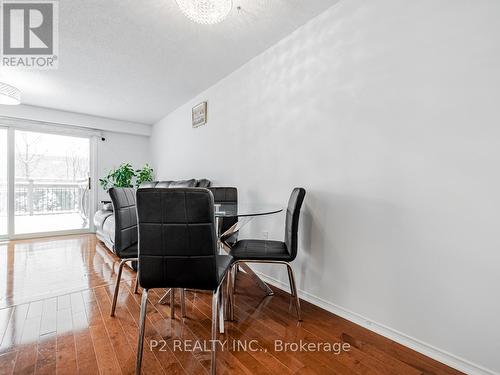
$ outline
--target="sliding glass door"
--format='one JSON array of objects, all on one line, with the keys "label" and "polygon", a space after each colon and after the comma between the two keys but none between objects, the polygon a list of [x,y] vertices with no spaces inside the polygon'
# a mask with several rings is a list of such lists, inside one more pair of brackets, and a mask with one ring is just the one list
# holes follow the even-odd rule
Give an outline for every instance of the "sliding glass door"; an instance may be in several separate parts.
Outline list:
[{"label": "sliding glass door", "polygon": [[90,214],[90,138],[84,138],[19,130],[15,130],[15,138],[14,156],[15,160],[14,215],[14,234],[19,235],[89,229]]},{"label": "sliding glass door", "polygon": [[95,160],[96,138],[92,135],[72,136],[67,130],[60,134],[58,129],[46,133],[31,130],[31,127],[20,127],[7,125],[0,128],[0,238],[18,238],[57,234],[63,234],[87,232],[93,229],[91,221],[95,204],[95,195],[90,178],[93,172],[93,164]]}]

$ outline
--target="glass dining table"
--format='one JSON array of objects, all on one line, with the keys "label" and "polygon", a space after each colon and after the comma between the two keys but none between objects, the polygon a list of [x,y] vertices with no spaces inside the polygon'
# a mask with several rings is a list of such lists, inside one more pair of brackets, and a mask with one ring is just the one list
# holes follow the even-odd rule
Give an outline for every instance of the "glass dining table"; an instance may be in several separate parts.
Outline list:
[{"label": "glass dining table", "polygon": [[[218,203],[214,205],[214,212],[216,220],[216,230],[221,250],[230,251],[230,246],[223,240],[236,233],[244,226],[254,218],[261,216],[276,214],[283,211],[283,207],[278,205],[262,204],[254,205]],[[272,289],[261,279],[255,273],[248,265],[243,263],[238,266],[246,272],[268,295],[273,295]],[[224,218],[237,218],[238,220],[235,224],[221,234],[222,222]]]},{"label": "glass dining table", "polygon": [[283,207],[276,205],[248,205],[220,203],[216,203],[214,206],[216,218],[225,217],[252,217],[275,214],[283,211]]},{"label": "glass dining table", "polygon": [[[264,204],[260,204],[254,205],[218,203],[214,205],[214,214],[216,221],[216,234],[219,241],[219,251],[230,252],[230,245],[224,242],[224,238],[227,238],[236,233],[244,226],[250,222],[253,218],[261,216],[276,214],[283,211],[283,207],[278,205]],[[269,295],[273,295],[274,294],[271,288],[247,265],[243,263],[238,266],[257,283],[259,287]],[[222,233],[221,229],[223,218],[237,218],[238,220],[234,225]],[[166,303],[170,290],[170,288],[159,301],[161,304]]]}]

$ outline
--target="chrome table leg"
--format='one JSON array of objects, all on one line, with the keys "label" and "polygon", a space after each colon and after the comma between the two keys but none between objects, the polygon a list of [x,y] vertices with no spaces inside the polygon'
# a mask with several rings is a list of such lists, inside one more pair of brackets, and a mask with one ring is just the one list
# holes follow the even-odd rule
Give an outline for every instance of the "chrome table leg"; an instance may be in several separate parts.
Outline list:
[{"label": "chrome table leg", "polygon": [[171,289],[167,289],[167,290],[164,295],[160,298],[159,303],[163,305],[167,303],[167,300],[169,297]]},{"label": "chrome table leg", "polygon": [[246,273],[255,281],[256,281],[260,288],[264,291],[270,296],[274,295],[274,293],[270,287],[256,274],[255,273],[247,264],[243,263],[238,263],[237,266],[240,266],[242,270]]}]

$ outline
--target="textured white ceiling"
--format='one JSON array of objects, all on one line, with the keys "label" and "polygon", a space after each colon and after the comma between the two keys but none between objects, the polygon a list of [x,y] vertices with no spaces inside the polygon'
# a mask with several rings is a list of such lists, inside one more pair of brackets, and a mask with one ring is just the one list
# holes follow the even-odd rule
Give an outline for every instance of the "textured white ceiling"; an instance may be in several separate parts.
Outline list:
[{"label": "textured white ceiling", "polygon": [[337,2],[339,0],[233,0],[234,7],[229,16],[223,23],[209,26],[193,23],[180,12],[174,0],[65,0],[59,2],[59,69],[52,71],[23,71],[1,68],[0,79],[22,89],[22,103],[27,104],[143,123],[152,124],[278,41],[309,20]]}]

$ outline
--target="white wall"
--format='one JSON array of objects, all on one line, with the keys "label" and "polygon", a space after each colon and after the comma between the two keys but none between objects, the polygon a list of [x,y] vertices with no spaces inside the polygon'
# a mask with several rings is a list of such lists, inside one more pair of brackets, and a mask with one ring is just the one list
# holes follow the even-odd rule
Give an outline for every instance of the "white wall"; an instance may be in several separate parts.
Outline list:
[{"label": "white wall", "polygon": [[[130,162],[134,168],[141,168],[147,163],[151,164],[150,141],[149,137],[143,136],[111,132],[103,132],[104,141],[98,140],[98,146],[97,175],[99,179],[108,174],[109,170],[117,167],[123,163]],[[110,198],[105,191],[99,186],[98,200],[106,200]]]},{"label": "white wall", "polygon": [[[301,239],[300,256],[294,264],[303,296],[360,323],[372,322],[372,328],[473,374],[483,371],[466,361],[500,372],[500,301],[498,289],[500,285],[500,177],[499,172],[500,158],[500,2],[493,0],[378,0],[344,0],[156,124],[152,136],[153,159],[160,178],[181,178],[204,175],[220,185],[236,185],[240,190],[240,201],[285,203],[293,186],[305,186],[307,193],[300,231]],[[260,237],[263,230],[280,239],[283,235],[282,216],[255,220],[249,234]],[[208,99],[208,125],[197,129],[190,128],[191,106]],[[287,273],[276,268],[265,268],[267,275],[285,282]]]}]

